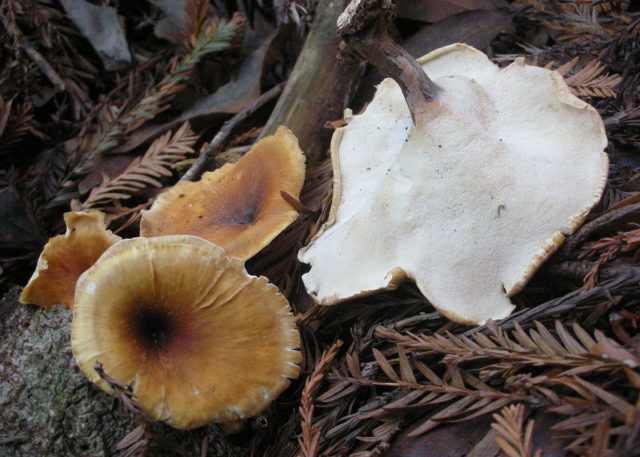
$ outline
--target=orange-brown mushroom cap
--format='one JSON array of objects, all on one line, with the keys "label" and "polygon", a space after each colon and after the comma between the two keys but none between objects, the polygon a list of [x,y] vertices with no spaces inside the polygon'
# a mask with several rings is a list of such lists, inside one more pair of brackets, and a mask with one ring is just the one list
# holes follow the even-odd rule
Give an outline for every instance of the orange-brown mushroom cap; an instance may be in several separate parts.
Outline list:
[{"label": "orange-brown mushroom cap", "polygon": [[20,302],[26,304],[34,304],[47,308],[57,304],[65,304],[72,308],[76,283],[81,274],[96,262],[102,253],[122,238],[105,229],[103,213],[96,211],[90,213],[74,212],[68,212],[63,215],[67,228],[66,234],[52,237],[45,246],[38,260],[36,269],[20,296]]},{"label": "orange-brown mushroom cap", "polygon": [[96,362],[100,362],[108,375],[132,387],[136,400],[147,415],[181,429],[190,429],[212,422],[223,422],[250,417],[259,413],[289,385],[289,379],[299,375],[300,338],[287,300],[265,278],[249,276],[240,260],[226,257],[222,249],[202,239],[186,235],[124,240],[111,248],[78,280],[72,326],[72,350],[83,373],[106,392],[111,388],[94,370]]},{"label": "orange-brown mushroom cap", "polygon": [[217,170],[203,174],[199,182],[181,182],[159,196],[150,210],[142,212],[141,235],[147,237],[178,234],[186,234],[198,236],[224,248],[227,255],[245,260],[251,258],[296,219],[298,214],[281,195],[283,191],[298,199],[304,181],[305,169],[305,158],[293,133],[284,127],[279,127],[274,135],[266,137],[257,143],[236,164],[227,164]]}]

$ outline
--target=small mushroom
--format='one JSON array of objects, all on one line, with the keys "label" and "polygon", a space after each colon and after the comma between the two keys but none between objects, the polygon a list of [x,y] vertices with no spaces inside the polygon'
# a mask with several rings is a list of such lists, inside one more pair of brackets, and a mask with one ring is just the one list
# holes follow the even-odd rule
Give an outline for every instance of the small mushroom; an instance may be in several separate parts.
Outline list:
[{"label": "small mushroom", "polygon": [[298,212],[282,197],[282,192],[298,199],[304,181],[305,169],[305,158],[293,133],[284,127],[279,127],[274,135],[266,137],[257,143],[236,164],[227,164],[217,170],[204,174],[199,182],[181,182],[159,196],[150,210],[142,212],[141,235],[148,237],[177,234],[188,234],[201,237],[225,249],[227,255],[246,260],[256,254],[297,218]]},{"label": "small mushroom", "polygon": [[[391,56],[390,74],[399,80],[384,79],[364,113],[354,116],[346,112],[347,126],[336,131],[331,146],[334,169],[334,193],[330,216],[323,229],[298,256],[312,267],[303,279],[309,293],[321,304],[332,304],[376,291],[396,287],[400,281],[411,277],[430,302],[447,317],[460,323],[477,324],[507,316],[513,308],[509,298],[519,292],[540,265],[578,227],[601,196],[607,177],[608,159],[603,150],[607,142],[601,118],[593,107],[573,96],[559,73],[525,64],[522,58],[501,70],[482,53],[461,43],[435,50],[418,61],[417,71],[403,56],[398,56],[379,31],[380,21],[373,18],[374,28],[364,29],[368,45],[357,36],[349,38],[359,53],[374,60]],[[371,7],[367,7],[361,19],[371,21]],[[355,7],[376,2],[353,1]]]},{"label": "small mushroom", "polygon": [[107,248],[119,241],[120,237],[105,229],[104,214],[97,211],[88,213],[76,212],[68,212],[63,215],[67,230],[65,234],[52,237],[45,246],[38,260],[36,269],[20,296],[19,301],[24,304],[34,304],[47,308],[59,304],[64,304],[72,308],[76,283],[81,274],[91,266]]},{"label": "small mushroom", "polygon": [[287,300],[265,278],[249,276],[240,260],[226,257],[222,249],[200,238],[186,235],[150,238],[137,238],[121,241],[109,249],[78,281],[72,325],[72,350],[82,372],[103,390],[110,392],[110,385],[100,377],[94,368],[98,361],[110,377],[132,387],[135,398],[142,409],[151,419],[163,421],[176,428],[191,429],[212,422],[234,421],[260,414],[289,384],[289,379],[298,377],[301,357],[299,335]]}]

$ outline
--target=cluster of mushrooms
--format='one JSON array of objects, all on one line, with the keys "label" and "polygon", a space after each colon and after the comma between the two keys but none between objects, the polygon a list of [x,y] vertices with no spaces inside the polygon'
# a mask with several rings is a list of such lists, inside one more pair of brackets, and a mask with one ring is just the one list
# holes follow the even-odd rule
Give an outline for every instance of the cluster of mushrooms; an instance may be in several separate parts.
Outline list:
[{"label": "cluster of mushrooms", "polygon": [[[435,308],[457,323],[478,324],[507,316],[514,308],[509,298],[519,292],[547,257],[579,226],[602,195],[608,171],[605,130],[596,109],[572,95],[559,73],[525,64],[521,58],[501,70],[482,53],[461,43],[438,49],[416,62],[384,40],[365,7],[364,27],[352,28],[354,13],[366,0],[355,0],[338,22],[346,41],[359,34],[361,58],[374,51],[396,59],[385,71],[397,80],[384,79],[366,110],[357,116],[346,110],[347,126],[336,131],[331,146],[335,187],[330,215],[322,229],[298,255],[311,268],[302,278],[309,293],[319,304],[330,305],[395,286],[411,278]],[[211,422],[227,423],[258,414],[299,375],[300,339],[288,302],[266,278],[249,276],[242,265],[296,219],[297,213],[282,196],[284,192],[297,199],[304,181],[305,159],[292,132],[281,126],[274,135],[261,140],[238,162],[204,175],[198,183],[182,182],[162,194],[142,218],[140,238],[123,240],[105,229],[101,213],[66,213],[67,233],[50,240],[39,260],[36,272],[22,294],[20,301],[48,306],[63,303],[73,307],[72,350],[83,373],[103,390],[112,389],[94,370],[98,361],[109,376],[132,387],[138,403],[149,417],[186,430]]]},{"label": "cluster of mushrooms", "polygon": [[142,219],[139,238],[123,239],[105,229],[103,213],[65,213],[67,233],[50,239],[41,254],[34,274],[22,293],[19,301],[49,307],[61,303],[73,308],[71,345],[80,370],[104,391],[112,392],[112,386],[95,370],[98,363],[109,377],[132,387],[137,402],[146,416],[180,429],[192,429],[212,422],[228,424],[259,414],[299,375],[300,337],[288,302],[266,278],[248,275],[243,264],[295,220],[297,213],[281,196],[281,190],[297,198],[304,182],[305,158],[294,135],[284,127],[259,142],[239,161],[204,174],[200,182],[181,182],[162,194]]}]

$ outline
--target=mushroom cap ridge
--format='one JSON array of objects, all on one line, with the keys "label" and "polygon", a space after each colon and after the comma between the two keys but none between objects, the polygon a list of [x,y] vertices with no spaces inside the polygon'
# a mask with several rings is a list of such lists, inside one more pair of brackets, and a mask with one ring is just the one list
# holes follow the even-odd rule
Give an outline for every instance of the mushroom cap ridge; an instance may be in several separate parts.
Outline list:
[{"label": "mushroom cap ridge", "polygon": [[47,308],[59,304],[64,304],[71,308],[74,303],[75,286],[79,276],[95,262],[105,250],[122,238],[105,229],[104,214],[98,211],[88,212],[68,212],[64,214],[64,219],[67,229],[65,234],[53,237],[48,241],[39,257],[35,271],[20,295],[20,302],[26,304],[34,304]]}]

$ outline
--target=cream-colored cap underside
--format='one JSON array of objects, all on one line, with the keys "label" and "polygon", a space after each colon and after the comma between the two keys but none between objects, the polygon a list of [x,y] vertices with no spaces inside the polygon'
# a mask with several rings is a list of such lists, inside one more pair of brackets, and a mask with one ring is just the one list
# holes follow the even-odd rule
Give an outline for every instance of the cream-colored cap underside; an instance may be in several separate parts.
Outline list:
[{"label": "cream-colored cap underside", "polygon": [[600,197],[606,180],[608,161],[603,150],[607,143],[601,118],[592,107],[573,96],[558,73],[525,64],[520,60],[501,70],[482,53],[459,43],[435,51],[419,60],[425,71],[442,89],[426,115],[414,127],[406,104],[397,84],[389,78],[380,84],[375,97],[362,115],[348,116],[348,125],[335,133],[332,143],[334,167],[334,199],[331,214],[321,233],[299,255],[301,261],[311,264],[311,270],[303,277],[306,287],[319,303],[331,304],[395,285],[399,276],[412,277],[433,306],[457,322],[478,324],[507,316],[514,309],[508,297],[518,293],[539,266],[581,222]]}]

